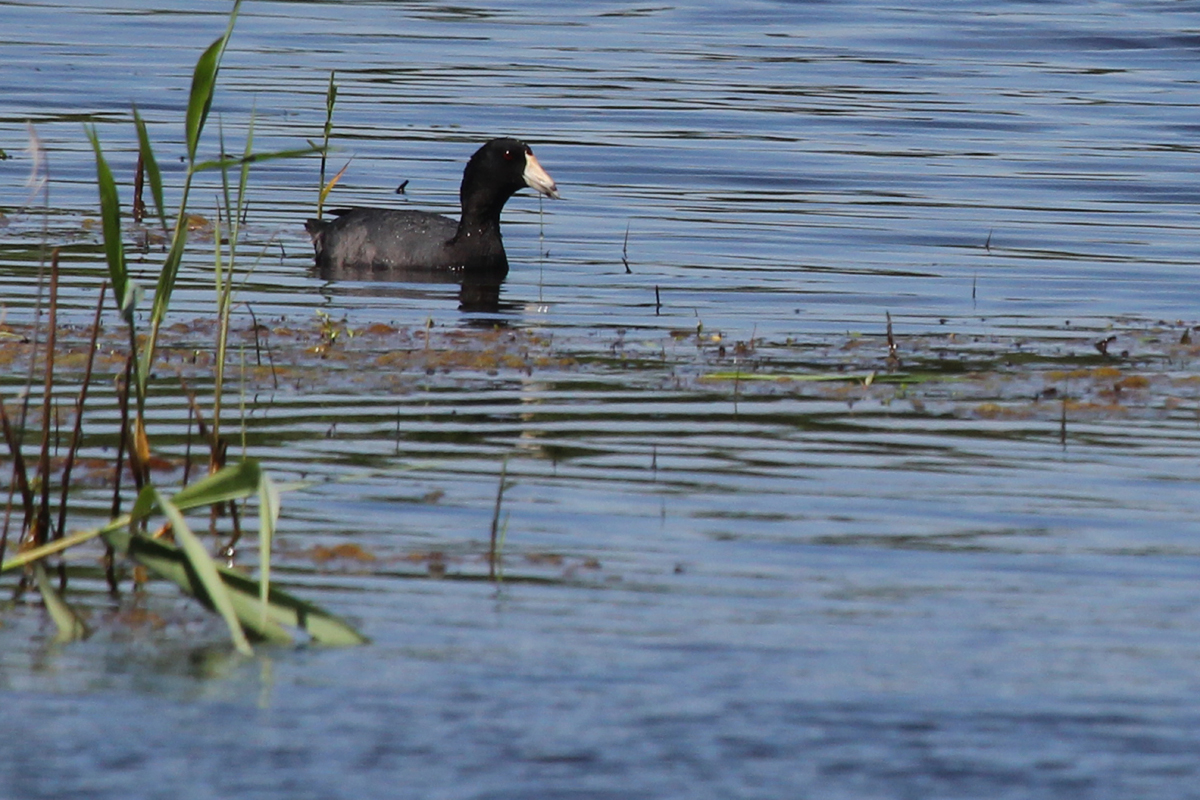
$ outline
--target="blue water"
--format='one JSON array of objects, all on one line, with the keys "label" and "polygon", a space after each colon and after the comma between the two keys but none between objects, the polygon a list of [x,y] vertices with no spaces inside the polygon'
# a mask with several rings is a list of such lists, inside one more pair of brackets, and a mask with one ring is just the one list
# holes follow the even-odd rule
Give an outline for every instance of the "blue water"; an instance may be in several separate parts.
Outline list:
[{"label": "blue water", "polygon": [[[407,205],[453,213],[462,164],[481,140],[505,133],[528,139],[565,196],[559,202],[518,194],[504,212],[511,271],[496,311],[460,310],[458,286],[325,283],[312,274],[302,221],[316,206],[317,160],[263,163],[252,173],[244,302],[271,325],[308,325],[316,309],[361,328],[379,322],[451,336],[502,324],[575,361],[532,371],[480,369],[257,387],[248,411],[249,447],[280,479],[317,481],[285,497],[277,568],[288,588],[358,622],[374,643],[356,651],[264,650],[248,661],[229,654],[219,626],[164,587],[110,603],[93,580],[74,583],[98,633],[85,642],[57,647],[41,606],[21,603],[0,615],[0,701],[13,730],[0,747],[0,797],[843,798],[1197,797],[1200,597],[1194,353],[1165,347],[1196,321],[1200,9],[1191,3],[923,3],[910,8],[864,3],[551,4],[247,3],[227,52],[205,150],[216,153],[216,122],[239,150],[253,112],[256,150],[296,147],[321,135],[329,70],[337,71],[333,172],[350,162],[332,202]],[[134,158],[131,103],[146,117],[176,203],[187,87],[195,58],[224,28],[227,3],[0,3],[0,268],[6,322],[29,320],[37,292],[36,253],[43,241],[64,246],[63,314],[87,320],[102,276],[92,155],[80,123],[94,121],[128,202]],[[1027,406],[1051,379],[1000,372],[993,382],[847,389],[706,382],[700,376],[726,365],[687,332],[758,344],[740,364],[764,371],[880,367],[889,312],[907,359],[927,349],[1094,355],[1093,341],[1115,333],[1119,370],[1150,370],[1155,392],[1061,426],[1057,405]],[[185,265],[172,316],[184,322],[211,315],[211,240],[199,235]],[[507,457],[507,583],[479,579],[502,458]],[[28,120],[48,152],[49,204],[29,187]],[[315,545],[358,543],[374,561],[323,564],[310,557]],[[206,177],[193,196],[195,212],[215,217],[216,178]],[[163,400],[157,425],[182,427],[183,402]],[[427,580],[431,552],[445,558],[449,580]],[[1023,412],[999,419],[977,411],[986,400]],[[1100,392],[1084,376],[1064,388]],[[158,261],[142,256],[147,287]],[[366,336],[345,347],[385,348]]]}]

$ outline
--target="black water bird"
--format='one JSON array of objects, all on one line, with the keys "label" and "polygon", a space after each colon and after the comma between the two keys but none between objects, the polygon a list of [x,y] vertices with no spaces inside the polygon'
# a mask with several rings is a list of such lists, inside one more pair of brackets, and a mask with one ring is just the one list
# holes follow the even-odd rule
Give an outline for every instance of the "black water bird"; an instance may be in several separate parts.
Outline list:
[{"label": "black water bird", "polygon": [[375,279],[391,274],[433,273],[447,275],[482,275],[502,279],[509,267],[500,232],[500,214],[508,198],[527,186],[550,198],[559,198],[555,182],[540,165],[528,144],[510,137],[488,141],[468,160],[460,189],[461,218],[457,220],[430,212],[361,207],[333,211],[334,220],[308,220],[305,227],[312,236],[318,270],[327,277],[369,275]]}]

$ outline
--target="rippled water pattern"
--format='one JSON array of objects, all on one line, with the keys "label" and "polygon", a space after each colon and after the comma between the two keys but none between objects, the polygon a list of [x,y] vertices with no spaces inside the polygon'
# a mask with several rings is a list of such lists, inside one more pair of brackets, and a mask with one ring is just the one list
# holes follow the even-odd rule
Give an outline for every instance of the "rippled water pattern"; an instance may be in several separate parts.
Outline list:
[{"label": "rippled water pattern", "polygon": [[[456,285],[321,282],[300,223],[316,206],[317,160],[263,163],[253,172],[247,246],[256,263],[240,299],[273,327],[310,325],[317,309],[361,332],[374,324],[477,337],[493,326],[532,337],[556,360],[534,368],[409,369],[389,384],[355,380],[374,352],[325,377],[253,387],[246,441],[281,480],[310,482],[285,497],[278,574],[295,591],[357,621],[375,643],[356,652],[275,651],[244,663],[227,656],[219,628],[164,589],[111,609],[94,581],[75,581],[102,632],[83,644],[54,648],[41,607],[18,605],[0,619],[0,693],[13,730],[0,751],[0,795],[15,797],[844,798],[1194,797],[1198,769],[1197,392],[1191,360],[1162,345],[1196,322],[1200,11],[1194,3],[712,2],[674,5],[534,2],[446,6],[423,2],[247,2],[226,56],[205,152],[215,153],[217,121],[239,149],[253,111],[257,149],[295,147],[320,136],[329,70],[337,70],[333,171],[350,162],[333,201],[455,210],[461,166],[480,140],[507,133],[528,139],[566,199],[513,198],[504,215],[511,270],[497,310],[461,310]],[[7,322],[31,318],[41,242],[62,245],[64,314],[86,321],[103,277],[92,157],[81,122],[95,122],[127,201],[134,158],[130,103],[146,117],[171,189],[179,189],[182,119],[194,59],[224,29],[227,4],[0,3],[0,277]],[[1003,353],[1096,359],[1093,342],[1112,334],[1118,369],[1151,369],[1162,391],[1062,423],[1055,403],[1029,404],[1055,380],[1007,367]],[[845,387],[704,380],[713,371],[886,370],[888,313],[906,360],[937,346],[965,359],[997,354],[990,382]],[[195,235],[172,313],[184,322],[211,314],[211,239]],[[504,459],[507,582],[498,587],[479,578]],[[29,187],[28,120],[49,153],[49,206]],[[164,448],[182,453],[183,400],[155,402]],[[374,560],[322,563],[312,549],[351,542]],[[195,211],[212,217],[217,185],[211,177],[194,193]],[[168,621],[163,630],[137,626],[141,604]],[[107,497],[83,492],[78,505],[103,510]]]}]

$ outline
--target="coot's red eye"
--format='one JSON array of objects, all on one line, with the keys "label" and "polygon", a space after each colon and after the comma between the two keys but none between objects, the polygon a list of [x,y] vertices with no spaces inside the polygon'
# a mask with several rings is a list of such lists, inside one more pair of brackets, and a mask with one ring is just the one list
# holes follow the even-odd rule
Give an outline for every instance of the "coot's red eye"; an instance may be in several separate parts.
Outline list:
[{"label": "coot's red eye", "polygon": [[512,160],[514,156],[511,150],[506,149],[503,154],[503,157],[507,160]]}]

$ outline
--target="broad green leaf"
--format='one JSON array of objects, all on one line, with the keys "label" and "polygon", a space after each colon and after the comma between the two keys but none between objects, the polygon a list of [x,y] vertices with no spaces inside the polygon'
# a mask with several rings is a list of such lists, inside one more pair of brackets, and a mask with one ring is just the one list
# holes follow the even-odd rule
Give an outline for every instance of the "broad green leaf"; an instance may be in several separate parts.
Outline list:
[{"label": "broad green leaf", "polygon": [[161,174],[148,135],[145,123],[135,105],[133,110],[139,141],[140,152],[158,215],[164,232],[168,230],[164,201]]},{"label": "broad green leaf", "polygon": [[58,632],[55,639],[60,642],[67,642],[86,638],[89,632],[82,620],[59,595],[53,586],[42,563],[36,562],[33,566],[36,582],[46,608],[55,624]]},{"label": "broad green leaf", "polygon": [[230,15],[226,32],[206,49],[195,66],[186,116],[186,136],[188,164],[194,164],[200,137],[210,110],[218,72],[224,49],[231,35],[242,0],[236,1]]},{"label": "broad green leaf", "polygon": [[[364,645],[370,641],[344,621],[274,586],[268,591],[268,620],[264,627],[261,623],[260,583],[238,572],[218,565],[217,570],[228,591],[230,599],[241,623],[256,636],[277,643],[289,643],[291,638],[281,624],[305,631],[316,643],[332,646]],[[190,569],[190,562],[180,548],[139,534],[130,534],[126,526],[108,528],[103,534],[106,542],[117,552],[133,559],[160,577],[172,581],[182,589],[211,607],[198,579]]]},{"label": "broad green leaf", "polygon": [[171,522],[174,536],[188,560],[189,565],[197,576],[208,600],[225,621],[235,647],[244,654],[251,654],[252,651],[216,565],[205,547],[190,529],[178,507],[151,486],[157,504]]},{"label": "broad green leaf", "polygon": [[184,510],[245,498],[258,492],[263,473],[258,462],[254,460],[246,460],[236,464],[227,466],[216,472],[188,485],[173,496],[172,501],[179,509]]},{"label": "broad green leaf", "polygon": [[142,351],[142,359],[138,373],[139,387],[139,397],[144,397],[147,381],[150,374],[155,354],[158,331],[167,312],[185,247],[187,235],[187,225],[184,219],[186,209],[181,207],[180,218],[177,222],[173,239],[159,276],[150,318],[151,329],[148,341]]},{"label": "broad green leaf", "polygon": [[126,283],[125,289],[125,293],[119,300],[119,308],[122,315],[126,320],[132,320],[133,314],[137,307],[140,303],[144,296],[144,291],[140,284],[130,278]]},{"label": "broad green leaf", "polygon": [[120,206],[115,181],[105,158],[94,125],[84,129],[92,144],[96,156],[97,176],[105,252],[115,298],[120,304],[126,295],[127,272],[121,235]]},{"label": "broad green leaf", "polygon": [[195,66],[186,116],[186,138],[188,162],[193,164],[200,137],[210,109],[221,56],[227,39],[223,35],[213,42],[202,55]]},{"label": "broad green leaf", "polygon": [[[195,597],[211,609],[213,605],[185,553],[178,547],[141,535],[130,535],[125,531],[105,537],[115,549],[131,558],[158,576],[174,583],[184,591]],[[230,602],[241,625],[255,637],[278,644],[291,644],[294,638],[277,623],[269,619],[263,623],[256,592],[247,594],[239,584],[230,578],[237,574],[223,567],[217,566],[218,573],[225,586]]]}]

